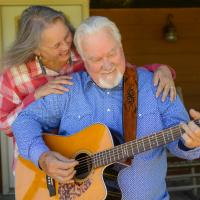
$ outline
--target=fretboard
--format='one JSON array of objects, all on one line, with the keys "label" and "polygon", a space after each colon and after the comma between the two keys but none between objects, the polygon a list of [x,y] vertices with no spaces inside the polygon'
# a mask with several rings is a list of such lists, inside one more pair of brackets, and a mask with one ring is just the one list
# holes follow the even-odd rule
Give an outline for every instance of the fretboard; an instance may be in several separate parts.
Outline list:
[{"label": "fretboard", "polygon": [[[159,147],[174,141],[180,138],[183,133],[186,132],[182,129],[180,125],[177,126],[169,128],[157,133],[138,139],[119,145],[112,148],[95,154],[91,156],[92,160],[93,167],[96,168],[107,165],[120,160],[125,159],[132,157],[137,154]],[[200,126],[200,120],[194,120],[195,124],[199,126]]]}]

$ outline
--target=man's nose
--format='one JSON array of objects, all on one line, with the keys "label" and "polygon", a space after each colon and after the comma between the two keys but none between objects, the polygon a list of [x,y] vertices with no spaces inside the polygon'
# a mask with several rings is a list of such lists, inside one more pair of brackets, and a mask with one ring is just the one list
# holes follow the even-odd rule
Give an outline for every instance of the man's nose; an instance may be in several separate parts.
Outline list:
[{"label": "man's nose", "polygon": [[104,70],[108,70],[108,72],[111,68],[112,70],[113,65],[111,61],[107,58],[104,58],[103,60],[102,67]]}]

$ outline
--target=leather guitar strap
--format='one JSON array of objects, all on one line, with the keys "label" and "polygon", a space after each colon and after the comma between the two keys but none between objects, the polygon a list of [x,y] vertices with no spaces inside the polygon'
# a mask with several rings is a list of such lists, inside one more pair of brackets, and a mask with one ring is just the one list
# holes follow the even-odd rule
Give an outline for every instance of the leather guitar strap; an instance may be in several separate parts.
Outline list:
[{"label": "leather guitar strap", "polygon": [[137,73],[135,67],[131,66],[132,67],[126,67],[126,70],[124,75],[123,88],[123,125],[125,142],[127,142],[136,139],[136,135],[137,119],[137,114],[138,94],[138,90]]}]

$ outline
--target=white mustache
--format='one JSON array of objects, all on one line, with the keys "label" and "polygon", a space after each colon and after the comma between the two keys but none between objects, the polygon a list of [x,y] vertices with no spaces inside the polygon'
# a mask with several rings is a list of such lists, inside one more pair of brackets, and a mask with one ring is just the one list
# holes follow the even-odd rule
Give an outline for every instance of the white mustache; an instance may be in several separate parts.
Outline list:
[{"label": "white mustache", "polygon": [[115,77],[113,77],[114,75],[111,74],[109,78],[108,76],[108,79],[104,79],[100,78],[99,81],[99,86],[106,89],[110,89],[115,87],[119,84],[122,79],[123,76],[122,73],[121,74],[118,70],[117,73],[115,76]]}]

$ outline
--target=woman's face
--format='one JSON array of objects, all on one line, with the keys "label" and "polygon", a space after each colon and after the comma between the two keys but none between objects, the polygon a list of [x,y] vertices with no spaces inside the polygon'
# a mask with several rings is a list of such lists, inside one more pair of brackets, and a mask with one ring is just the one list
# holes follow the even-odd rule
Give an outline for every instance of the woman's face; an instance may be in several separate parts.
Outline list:
[{"label": "woman's face", "polygon": [[46,29],[42,32],[41,36],[41,40],[39,46],[39,47],[36,51],[36,55],[40,56],[42,60],[43,63],[49,68],[56,71],[59,71],[63,66],[65,64],[69,61],[70,54],[70,50],[72,43],[72,35],[68,27],[59,19],[53,23],[49,24]]}]

